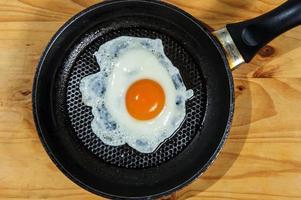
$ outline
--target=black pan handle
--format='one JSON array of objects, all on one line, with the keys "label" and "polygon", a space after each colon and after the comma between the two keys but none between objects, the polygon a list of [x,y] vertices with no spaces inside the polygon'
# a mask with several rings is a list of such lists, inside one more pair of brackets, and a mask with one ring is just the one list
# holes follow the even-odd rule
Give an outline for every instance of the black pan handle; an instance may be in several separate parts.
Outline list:
[{"label": "black pan handle", "polygon": [[237,48],[244,59],[245,62],[249,62],[255,55],[259,50],[276,37],[290,29],[295,27],[301,24],[301,0],[289,0],[277,8],[259,17],[242,22],[230,24],[229,23],[226,27],[230,34]]}]

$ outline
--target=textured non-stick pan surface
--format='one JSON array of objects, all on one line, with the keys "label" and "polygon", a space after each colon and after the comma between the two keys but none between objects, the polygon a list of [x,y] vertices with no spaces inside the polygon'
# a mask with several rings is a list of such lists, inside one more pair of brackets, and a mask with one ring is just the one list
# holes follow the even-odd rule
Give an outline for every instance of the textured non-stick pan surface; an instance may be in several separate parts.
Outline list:
[{"label": "textured non-stick pan surface", "polygon": [[[60,107],[67,111],[69,120],[72,127],[72,134],[76,135],[85,147],[105,162],[122,167],[131,168],[141,168],[157,166],[162,163],[176,156],[189,144],[200,128],[202,123],[206,107],[206,89],[204,85],[204,80],[199,64],[195,62],[193,58],[182,45],[183,41],[179,41],[167,30],[163,31],[158,25],[154,19],[145,17],[140,19],[134,18],[125,18],[119,19],[116,22],[112,21],[108,24],[99,26],[83,35],[78,41],[79,45],[72,47],[65,63],[61,68],[61,72],[58,78],[57,91],[67,91],[56,95],[58,99],[65,99]],[[80,82],[83,77],[98,72],[99,68],[96,59],[93,55],[102,44],[119,36],[131,36],[153,38],[160,38],[163,42],[165,53],[175,66],[179,69],[186,87],[194,90],[194,97],[186,103],[186,118],[182,125],[173,136],[161,145],[155,152],[148,154],[143,154],[138,152],[127,145],[123,145],[117,147],[105,145],[93,132],[91,128],[91,123],[93,116],[90,108],[83,104],[79,87]],[[165,26],[163,23],[159,26]]]}]

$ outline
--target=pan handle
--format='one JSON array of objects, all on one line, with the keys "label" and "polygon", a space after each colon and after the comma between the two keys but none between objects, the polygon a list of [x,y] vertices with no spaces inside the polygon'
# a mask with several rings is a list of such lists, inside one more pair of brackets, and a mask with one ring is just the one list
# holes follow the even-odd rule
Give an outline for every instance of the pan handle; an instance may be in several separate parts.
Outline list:
[{"label": "pan handle", "polygon": [[[219,30],[214,33],[220,41],[224,47],[227,54],[232,54],[227,56],[229,60],[229,56],[237,62],[229,65],[233,68],[240,64],[245,62],[249,62],[256,54],[259,50],[276,37],[290,29],[295,27],[301,24],[301,0],[289,0],[275,9],[261,16],[245,21],[226,25],[226,28]],[[235,50],[239,52],[239,56]],[[225,48],[225,44],[227,45]]]}]

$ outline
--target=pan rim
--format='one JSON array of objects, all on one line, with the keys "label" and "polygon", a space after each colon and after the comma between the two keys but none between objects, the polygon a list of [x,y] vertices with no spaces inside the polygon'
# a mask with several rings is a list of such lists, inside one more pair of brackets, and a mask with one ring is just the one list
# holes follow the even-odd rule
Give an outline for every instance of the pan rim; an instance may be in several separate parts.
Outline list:
[{"label": "pan rim", "polygon": [[[231,71],[223,49],[222,47],[204,24],[189,14],[173,5],[163,2],[152,1],[142,0],[116,0],[114,1],[108,1],[97,4],[87,8],[82,11],[74,16],[70,19],[57,31],[48,44],[43,53],[37,66],[36,72],[34,78],[32,91],[32,104],[34,120],[37,131],[41,142],[45,150],[53,162],[60,170],[65,175],[72,181],[81,187],[95,194],[103,196],[109,198],[116,198],[139,199],[144,198],[148,199],[151,198],[155,198],[167,195],[177,190],[186,186],[203,173],[204,173],[217,157],[221,150],[229,134],[230,129],[234,111],[234,85]],[[188,19],[201,29],[206,34],[213,44],[218,51],[224,63],[226,70],[229,83],[229,113],[227,117],[227,124],[219,145],[217,147],[206,164],[191,177],[175,187],[163,192],[155,194],[138,197],[127,197],[109,194],[93,187],[91,187],[77,178],[77,177],[71,174],[56,157],[53,153],[44,136],[39,114],[37,109],[37,105],[39,101],[36,96],[37,96],[37,89],[39,84],[39,80],[40,74],[43,68],[43,64],[49,52],[53,45],[63,32],[75,21],[83,16],[87,13],[91,12],[101,7],[109,5],[122,3],[123,2],[139,2],[151,4],[155,4],[166,7]]]}]

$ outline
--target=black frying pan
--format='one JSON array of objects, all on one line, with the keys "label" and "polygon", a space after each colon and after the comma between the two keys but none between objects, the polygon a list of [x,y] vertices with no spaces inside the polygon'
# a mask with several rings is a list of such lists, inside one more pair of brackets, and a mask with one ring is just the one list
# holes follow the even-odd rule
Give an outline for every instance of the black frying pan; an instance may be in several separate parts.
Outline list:
[{"label": "black frying pan", "polygon": [[[271,12],[258,18],[239,23],[227,25],[224,29],[211,33],[205,25],[183,11],[169,4],[157,1],[135,0],[116,0],[98,4],[83,11],[67,22],[55,35],[44,52],[38,67],[33,87],[33,113],[40,138],[48,154],[61,171],[73,181],[82,187],[96,194],[112,198],[130,198],[134,199],[153,198],[168,194],[184,186],[205,171],[216,157],[222,146],[229,132],[234,107],[232,69],[242,63],[250,61],[259,49],[278,35],[301,23],[301,0],[292,0],[287,2]],[[90,125],[93,118],[90,108],[81,103],[81,95],[79,91],[79,81],[84,77],[98,71],[98,65],[92,55],[101,44],[122,35],[162,39],[166,53],[174,65],[178,67],[187,87],[194,90],[196,96],[187,103],[187,114],[184,123],[173,137],[169,139],[156,151],[150,154],[141,154],[126,145],[115,147],[104,145],[92,132]]]}]

